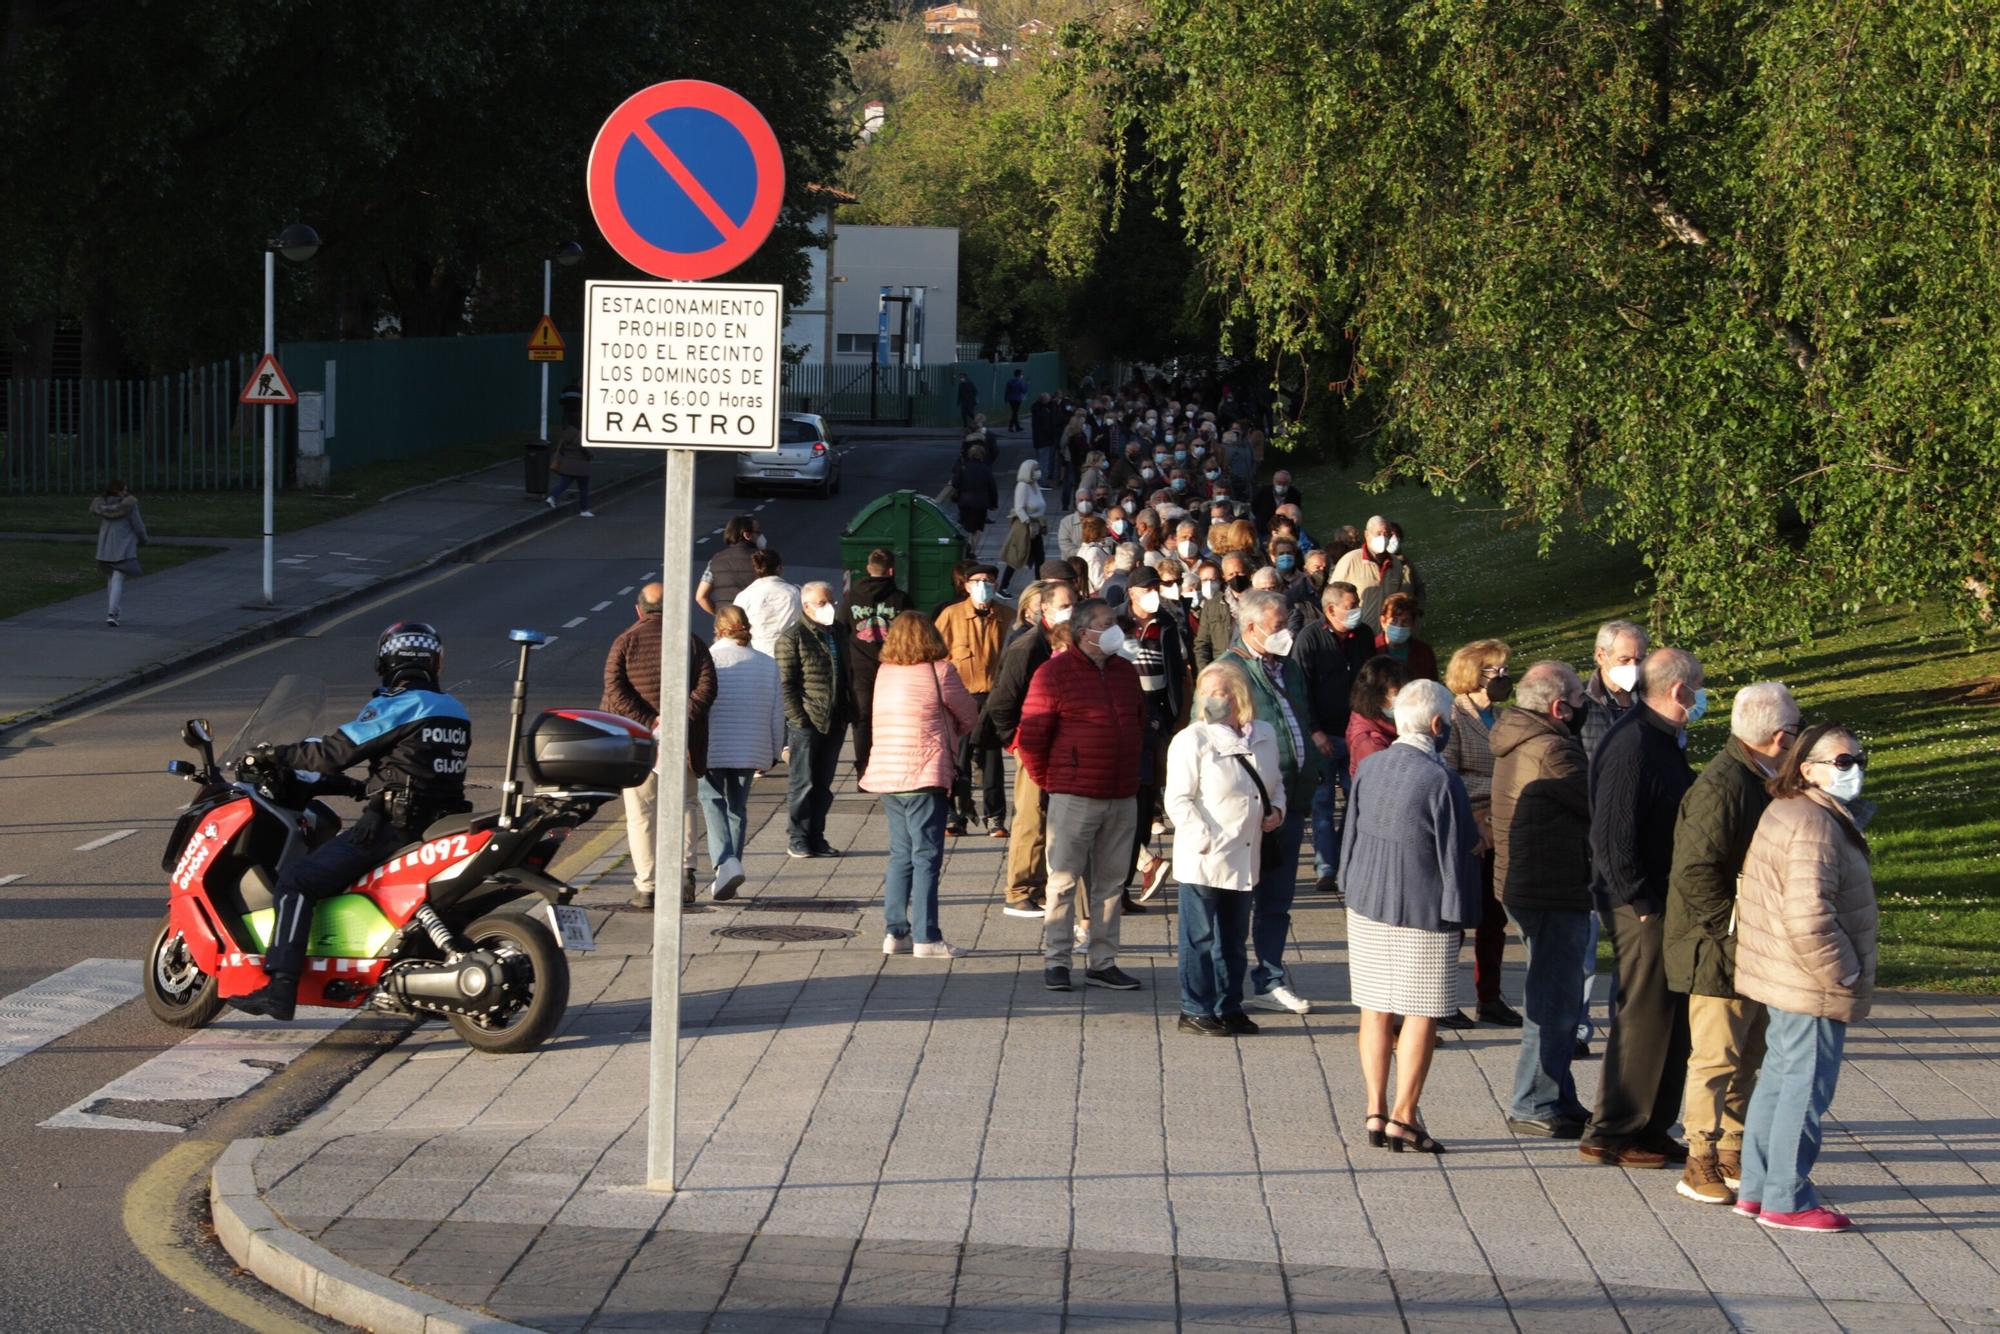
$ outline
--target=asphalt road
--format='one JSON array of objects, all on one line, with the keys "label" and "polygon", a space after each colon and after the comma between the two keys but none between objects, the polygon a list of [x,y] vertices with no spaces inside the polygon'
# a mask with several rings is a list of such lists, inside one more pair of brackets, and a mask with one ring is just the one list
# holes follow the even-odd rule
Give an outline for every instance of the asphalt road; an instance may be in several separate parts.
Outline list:
[{"label": "asphalt road", "polygon": [[[0,1330],[211,1330],[227,1322],[154,1268],[128,1235],[122,1214],[127,1188],[173,1145],[198,1136],[254,1134],[302,1114],[366,1060],[382,1037],[347,1028],[267,1080],[259,1093],[208,1089],[182,1033],[158,1025],[137,999],[50,996],[68,980],[136,982],[137,970],[87,960],[138,961],[165,913],[162,845],[189,790],[164,773],[165,762],[186,755],[176,738],[183,718],[208,717],[218,738],[231,738],[277,678],[289,673],[319,676],[329,687],[322,728],[349,718],[371,688],[374,641],[384,623],[410,617],[434,622],[447,637],[446,682],[475,719],[471,783],[498,786],[514,657],[507,630],[527,625],[558,637],[533,657],[529,708],[597,704],[605,648],[632,619],[633,589],[659,568],[661,491],[657,484],[601,504],[593,521],[571,517],[476,562],[453,567],[261,647],[10,739],[0,750],[0,1008],[29,988],[29,1006],[62,1035],[9,1061],[21,1025],[0,1032],[0,1178],[9,1184],[0,1229]],[[842,496],[731,499],[728,456],[700,461],[694,530],[697,572],[729,515],[755,509],[794,582],[823,577],[838,583],[838,533],[868,499],[906,485],[934,491],[953,458],[950,443],[869,442],[847,446]],[[193,1191],[184,1193],[179,1228],[189,1254],[226,1275],[228,1259],[198,1231]],[[164,1094],[105,1088],[141,1066],[165,1076]],[[42,1125],[64,1111],[98,1117],[86,1129]],[[271,1309],[314,1323],[274,1294],[262,1294]],[[154,1122],[175,1129],[115,1129],[118,1120]],[[1016,444],[1003,451],[1003,468],[1021,457]],[[498,794],[473,791],[482,807]]]}]

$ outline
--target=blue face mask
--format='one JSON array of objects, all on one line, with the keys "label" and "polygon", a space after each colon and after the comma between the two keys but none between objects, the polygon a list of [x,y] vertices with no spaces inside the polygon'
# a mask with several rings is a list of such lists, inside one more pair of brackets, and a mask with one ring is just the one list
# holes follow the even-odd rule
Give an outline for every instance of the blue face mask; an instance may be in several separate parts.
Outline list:
[{"label": "blue face mask", "polygon": [[1440,752],[1448,746],[1452,732],[1452,724],[1447,720],[1441,720],[1442,730],[1434,736],[1434,744]]},{"label": "blue face mask", "polygon": [[1184,477],[1176,477],[1172,479],[1172,489],[1178,492],[1185,491],[1188,484]]},{"label": "blue face mask", "polygon": [[1276,556],[1274,563],[1279,572],[1289,574],[1293,572],[1297,564],[1297,560],[1295,556],[1288,554]]},{"label": "blue face mask", "polygon": [[1344,612],[1341,616],[1343,627],[1348,630],[1352,630],[1361,624],[1362,613],[1359,607],[1355,607]]},{"label": "blue face mask", "polygon": [[976,605],[983,606],[991,604],[997,591],[990,582],[984,581],[969,583],[968,588],[971,599]]},{"label": "blue face mask", "polygon": [[1706,715],[1709,706],[1708,693],[1705,688],[1696,688],[1694,702],[1688,712],[1686,721],[1687,725],[1692,725],[1698,722]]},{"label": "blue face mask", "polygon": [[1392,624],[1384,626],[1384,635],[1387,643],[1399,645],[1408,642],[1412,635],[1412,627],[1405,625]]}]

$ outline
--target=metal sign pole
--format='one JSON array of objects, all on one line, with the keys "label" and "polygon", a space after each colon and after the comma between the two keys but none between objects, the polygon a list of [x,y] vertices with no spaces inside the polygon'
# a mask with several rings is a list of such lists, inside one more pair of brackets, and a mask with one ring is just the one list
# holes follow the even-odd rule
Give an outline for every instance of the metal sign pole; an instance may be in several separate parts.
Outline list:
[{"label": "metal sign pole", "polygon": [[[262,530],[262,596],[266,607],[274,604],[274,471],[275,461],[274,438],[275,407],[267,403],[262,409],[263,463]],[[267,246],[264,255],[264,351],[268,356],[275,352],[275,251]]]},{"label": "metal sign pole", "polygon": [[[548,361],[542,361],[540,368],[540,399],[539,440],[546,445],[549,439],[548,429],[549,383],[550,368]],[[542,316],[547,319],[551,312],[553,259],[545,259]]]},{"label": "metal sign pole", "polygon": [[687,786],[689,782],[687,699],[690,693],[689,664],[692,513],[696,470],[696,451],[670,448],[666,453],[660,581],[662,585],[658,808],[656,823],[654,937],[652,964],[647,1182],[650,1189],[672,1192],[676,1187],[677,1070],[680,1025],[681,893]]}]

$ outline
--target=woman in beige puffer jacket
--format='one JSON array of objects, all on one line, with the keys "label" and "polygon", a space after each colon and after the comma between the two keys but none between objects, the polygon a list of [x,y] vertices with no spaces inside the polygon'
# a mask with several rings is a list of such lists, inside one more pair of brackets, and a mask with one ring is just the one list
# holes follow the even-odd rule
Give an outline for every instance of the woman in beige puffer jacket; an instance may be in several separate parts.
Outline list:
[{"label": "woman in beige puffer jacket", "polygon": [[1737,908],[1736,988],[1768,1008],[1767,1050],[1746,1119],[1737,1211],[1771,1228],[1811,1232],[1845,1231],[1851,1220],[1822,1204],[1809,1178],[1821,1141],[1820,1122],[1834,1096],[1848,1024],[1867,1017],[1877,965],[1877,910],[1866,839],[1860,831],[1870,808],[1859,800],[1865,760],[1859,741],[1843,727],[1821,724],[1802,733],[1770,785],[1774,800],[1759,822],[1742,871]]}]

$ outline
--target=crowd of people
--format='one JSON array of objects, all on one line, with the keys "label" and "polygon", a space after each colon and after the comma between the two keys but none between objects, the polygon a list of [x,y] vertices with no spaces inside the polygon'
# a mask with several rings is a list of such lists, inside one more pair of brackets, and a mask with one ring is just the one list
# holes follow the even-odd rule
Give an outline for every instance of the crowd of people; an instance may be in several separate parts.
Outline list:
[{"label": "crowd of people", "polygon": [[[1555,659],[1516,669],[1507,642],[1487,636],[1440,655],[1420,634],[1427,592],[1400,524],[1379,514],[1357,528],[1318,514],[1282,465],[1260,486],[1269,409],[1138,385],[1071,404],[1045,394],[1029,406],[1029,453],[1017,464],[1000,564],[968,558],[942,606],[914,607],[887,548],[873,551],[845,587],[788,584],[753,515],[732,519],[695,595],[716,620],[714,644],[690,643],[689,754],[720,900],[742,885],[743,808],[750,778],[788,754],[787,851],[792,858],[838,857],[825,825],[847,733],[861,790],[879,796],[888,821],[884,954],[951,959],[966,952],[942,935],[938,884],[947,843],[976,833],[1008,841],[1003,913],[1040,921],[1046,988],[1068,992],[1078,951],[1084,986],[1133,991],[1143,984],[1118,966],[1121,922],[1176,882],[1181,1033],[1204,1038],[1254,1035],[1252,1011],[1311,1012],[1286,951],[1309,837],[1314,891],[1342,904],[1371,1145],[1440,1154],[1421,1102],[1439,1027],[1521,1030],[1507,1126],[1516,1135],[1575,1141],[1585,1162],[1628,1168],[1680,1167],[1679,1195],[1796,1231],[1846,1229],[1809,1180],[1848,1025],[1867,1014],[1877,956],[1859,740],[1837,724],[1808,726],[1784,685],[1761,681],[1735,693],[1727,748],[1697,773],[1686,757],[1687,731],[1709,708],[1701,662],[1624,620],[1600,628],[1587,677]],[[605,708],[657,721],[657,585],[607,662]],[[981,532],[1002,501],[992,473],[1002,444],[972,411],[948,492],[968,532]],[[1601,931],[1614,956],[1613,1003],[1596,1106],[1580,1101],[1572,1064],[1594,1054],[1590,992]],[[628,796],[638,907],[652,906],[650,808]],[[1527,946],[1520,1011],[1503,996],[1501,960],[1511,926]],[[683,900],[696,893],[690,820]],[[1466,938],[1472,942],[1472,996],[1461,994]]]}]

